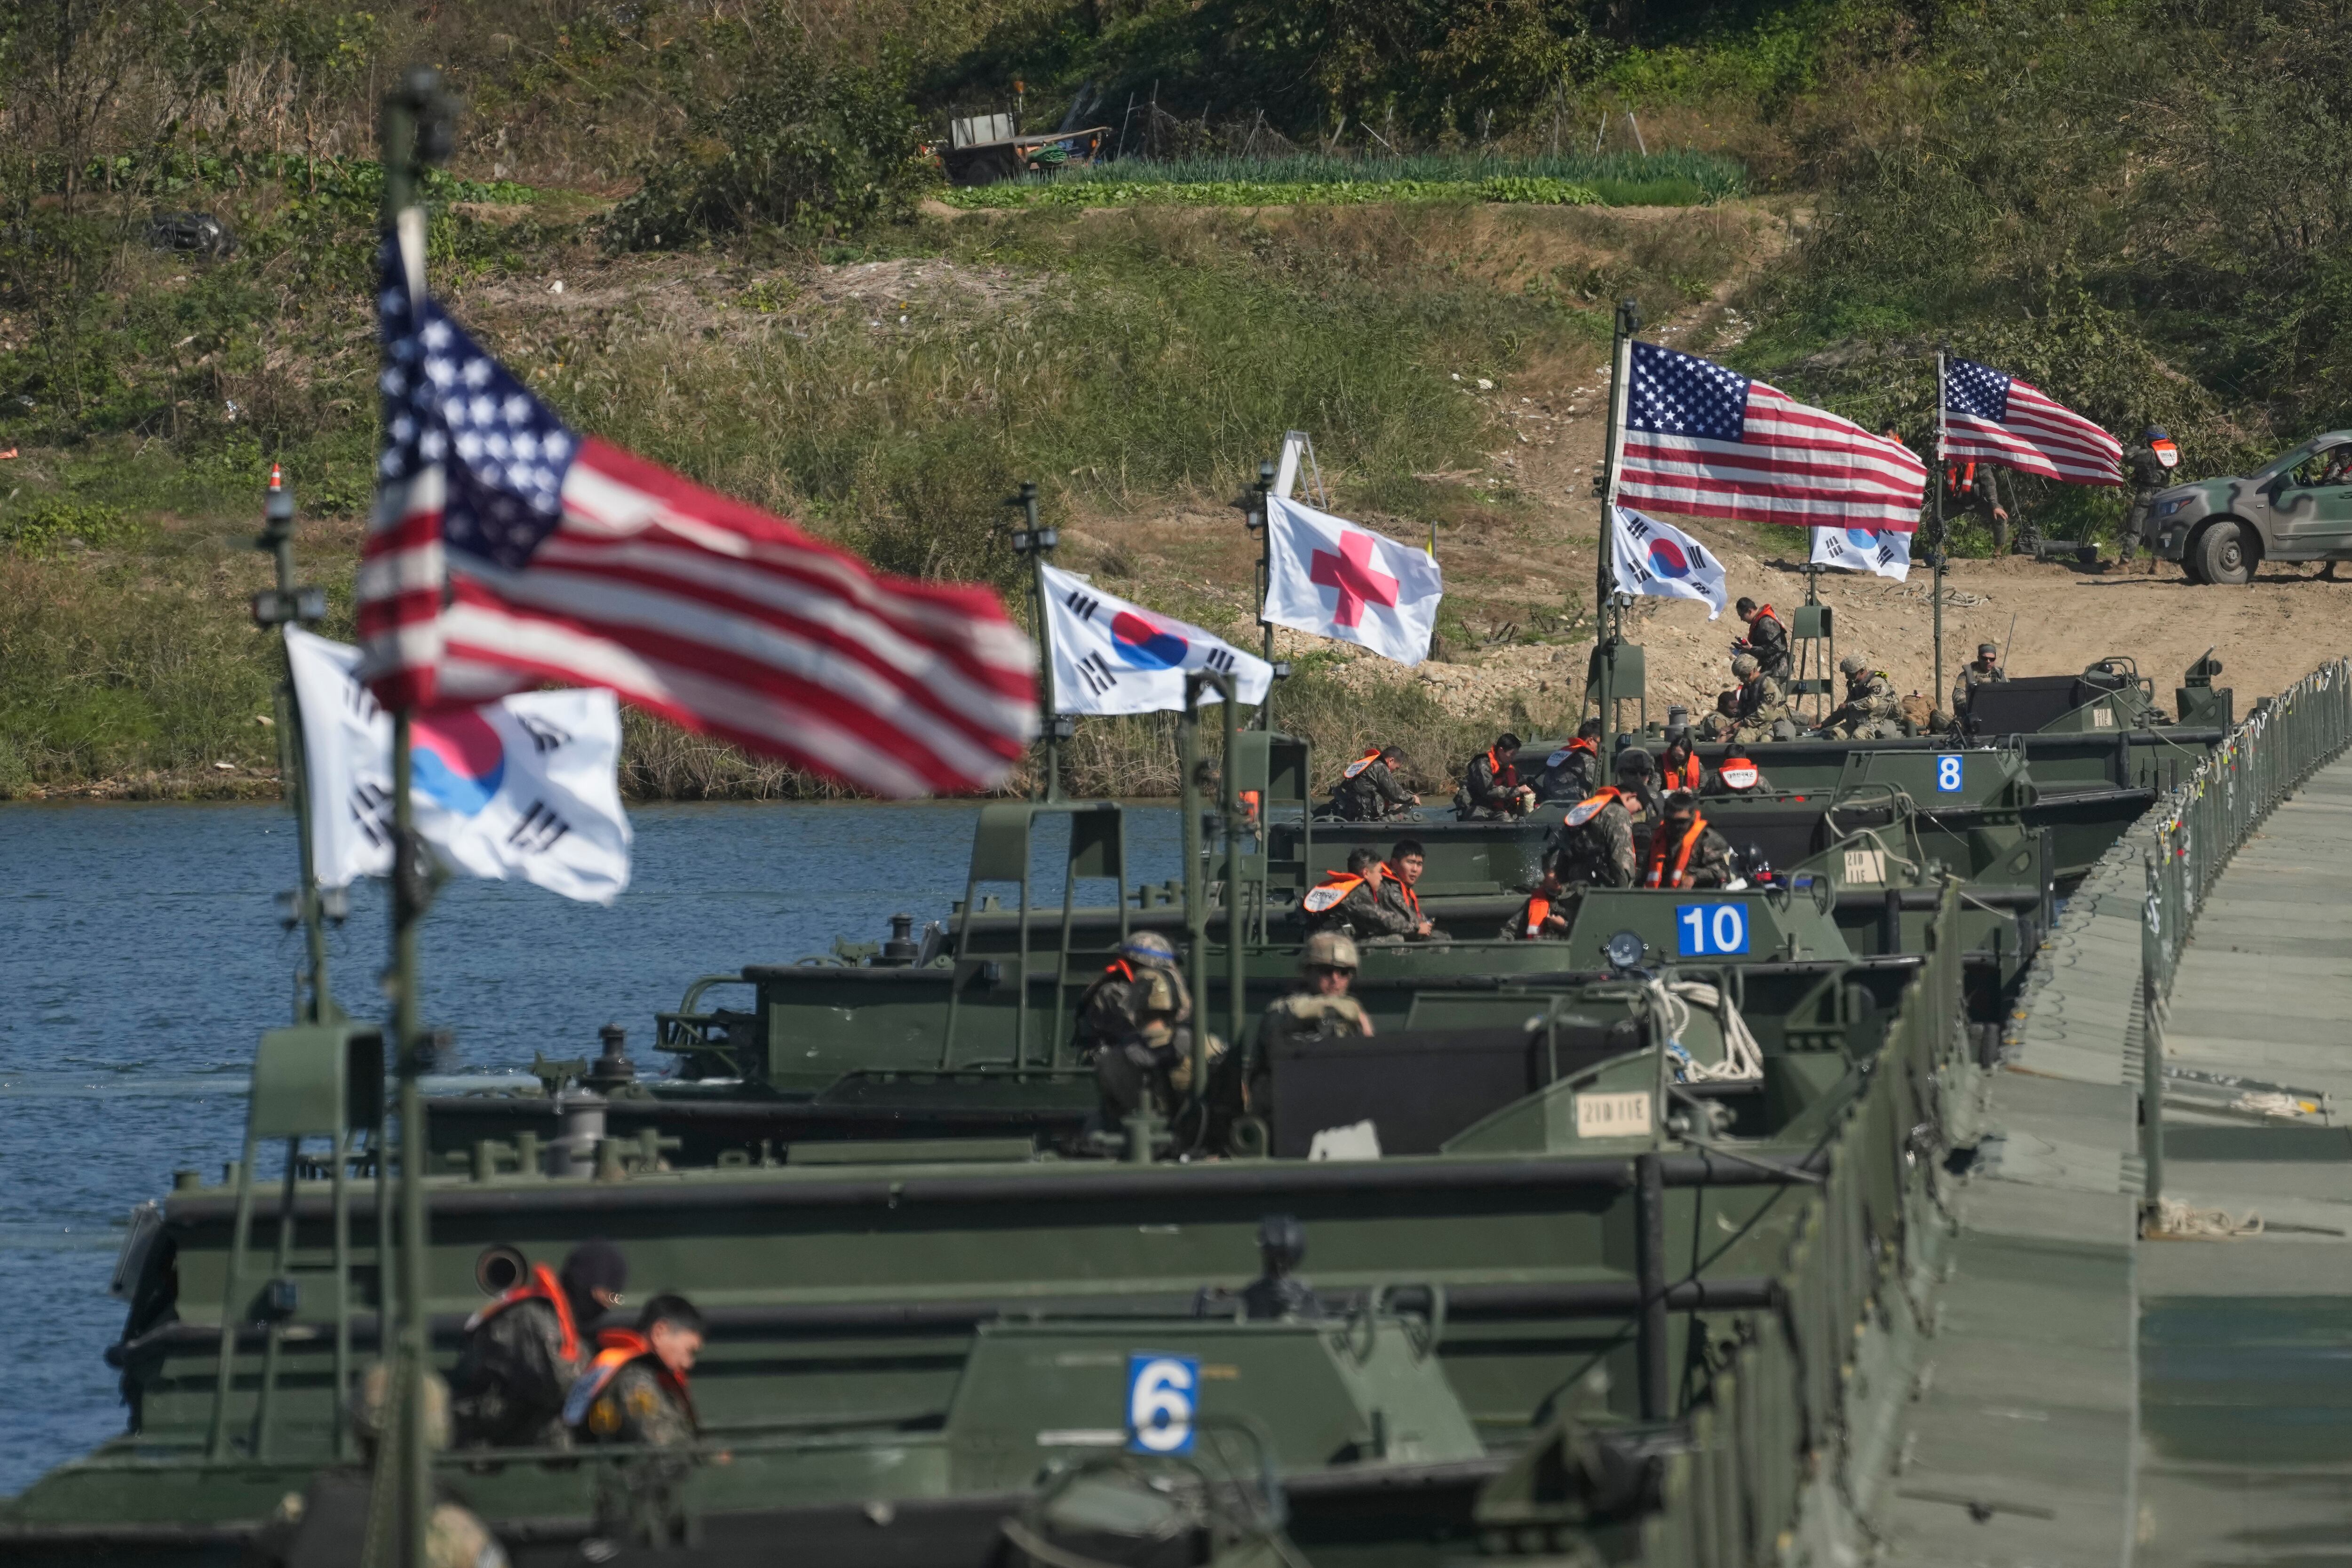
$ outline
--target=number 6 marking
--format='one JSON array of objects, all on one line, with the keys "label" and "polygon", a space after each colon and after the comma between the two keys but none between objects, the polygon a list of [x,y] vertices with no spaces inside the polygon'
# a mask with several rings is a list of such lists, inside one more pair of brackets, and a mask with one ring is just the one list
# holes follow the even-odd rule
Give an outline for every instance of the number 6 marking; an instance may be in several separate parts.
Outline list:
[{"label": "number 6 marking", "polygon": [[1164,1455],[1190,1453],[1193,1441],[1194,1393],[1198,1384],[1198,1363],[1195,1358],[1139,1352],[1129,1355],[1129,1426],[1132,1435],[1131,1450]]}]

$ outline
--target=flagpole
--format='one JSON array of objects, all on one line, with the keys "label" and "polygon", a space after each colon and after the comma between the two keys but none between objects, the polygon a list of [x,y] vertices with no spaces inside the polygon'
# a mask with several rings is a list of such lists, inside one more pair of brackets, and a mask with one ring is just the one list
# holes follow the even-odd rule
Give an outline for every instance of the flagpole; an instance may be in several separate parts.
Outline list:
[{"label": "flagpole", "polygon": [[1928,480],[1933,495],[1934,544],[1935,554],[1932,581],[1933,617],[1933,671],[1930,697],[1944,695],[1941,679],[1943,650],[1943,587],[1947,552],[1944,509],[1944,470],[1946,460],[1946,351],[1940,346],[1936,356],[1937,418],[1933,464]]},{"label": "flagpole", "polygon": [[[1262,459],[1255,489],[1239,503],[1244,512],[1245,526],[1256,531],[1261,546],[1256,584],[1263,650],[1262,657],[1268,665],[1275,665],[1275,625],[1265,617],[1265,605],[1271,588],[1271,531],[1270,501],[1276,478],[1276,465],[1272,459]],[[1274,684],[1270,679],[1265,699],[1257,710],[1255,727],[1262,731],[1271,731],[1271,710]]]},{"label": "flagpole", "polygon": [[1060,742],[1075,729],[1075,720],[1066,720],[1055,711],[1050,617],[1043,573],[1045,560],[1058,543],[1058,531],[1039,528],[1036,483],[1024,480],[1018,495],[1007,499],[1004,505],[1024,509],[1024,525],[1013,532],[1013,544],[1016,552],[1029,558],[1039,653],[1040,734],[1044,754],[1044,777],[1039,799],[1050,803],[1061,800],[1059,772]]},{"label": "flagpole", "polygon": [[1599,745],[1605,780],[1614,750],[1615,726],[1614,675],[1616,650],[1622,636],[1622,612],[1617,604],[1614,553],[1614,526],[1628,393],[1630,348],[1641,323],[1638,301],[1628,296],[1618,304],[1612,344],[1612,385],[1604,451],[1604,468],[1598,485],[1601,501],[1597,590],[1601,615],[1597,646],[1601,704]]},{"label": "flagpole", "polygon": [[296,1023],[327,1024],[342,1016],[331,996],[324,930],[324,910],[316,874],[305,735],[287,628],[323,619],[326,603],[322,590],[296,584],[291,542],[296,510],[292,491],[284,485],[280,467],[273,462],[266,503],[263,532],[254,540],[254,547],[273,555],[277,587],[254,595],[250,610],[257,626],[278,628],[284,669],[278,705],[281,780],[290,811],[298,823],[299,878],[295,910],[305,932],[310,992],[306,1002],[297,994]]},{"label": "flagpole", "polygon": [[[421,1080],[426,1041],[421,1024],[416,928],[431,894],[422,846],[415,835],[411,786],[412,710],[405,702],[394,710],[393,786],[394,839],[392,949],[393,1051],[397,1068],[402,1144],[400,1158],[400,1258],[397,1382],[401,1561],[405,1568],[425,1568],[433,1501],[425,1393],[429,1370],[425,1273],[429,1264],[424,1190],[427,1154]],[[412,320],[425,301],[425,219],[416,191],[426,167],[446,160],[453,149],[455,103],[443,90],[437,70],[415,66],[383,102],[381,127],[385,217],[404,269]],[[385,1316],[385,1287],[379,1285],[379,1323]],[[387,1217],[378,1212],[379,1235]]]}]

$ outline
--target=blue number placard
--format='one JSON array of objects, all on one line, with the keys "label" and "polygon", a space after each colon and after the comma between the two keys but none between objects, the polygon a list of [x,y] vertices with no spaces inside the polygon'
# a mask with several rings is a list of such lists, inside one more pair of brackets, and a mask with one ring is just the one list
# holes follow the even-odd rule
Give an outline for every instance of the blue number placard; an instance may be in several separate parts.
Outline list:
[{"label": "blue number placard", "polygon": [[1677,947],[1681,957],[1745,954],[1749,951],[1748,921],[1744,904],[1733,902],[1676,906]]},{"label": "blue number placard", "polygon": [[1190,1454],[1194,1445],[1194,1418],[1201,1368],[1197,1357],[1151,1352],[1131,1352],[1129,1361],[1128,1408],[1129,1448],[1135,1452],[1160,1455]]},{"label": "blue number placard", "polygon": [[1958,793],[1962,786],[1962,757],[1955,753],[1942,753],[1936,756],[1936,788],[1940,793]]}]

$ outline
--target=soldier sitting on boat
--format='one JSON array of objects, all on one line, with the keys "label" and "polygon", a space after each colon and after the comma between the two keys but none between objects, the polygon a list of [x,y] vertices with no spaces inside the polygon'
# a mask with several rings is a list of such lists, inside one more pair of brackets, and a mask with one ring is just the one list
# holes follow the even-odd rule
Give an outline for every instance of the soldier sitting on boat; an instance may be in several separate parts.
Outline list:
[{"label": "soldier sitting on boat", "polygon": [[[1139,973],[1131,1000],[1137,1022],[1119,1040],[1097,1052],[1093,1063],[1100,1100],[1098,1115],[1101,1131],[1113,1131],[1148,1106],[1163,1121],[1172,1121],[1192,1093],[1193,1071],[1193,1037],[1180,982],[1174,973],[1150,968]],[[1213,1078],[1216,1077],[1227,1046],[1213,1035],[1206,1043]]]},{"label": "soldier sitting on boat", "polygon": [[1840,734],[1857,739],[1884,739],[1900,737],[1902,731],[1896,716],[1899,698],[1891,678],[1884,671],[1872,668],[1867,660],[1857,655],[1849,655],[1840,660],[1839,668],[1846,682],[1845,700],[1825,718],[1817,734]]},{"label": "soldier sitting on boat", "polygon": [[[367,1367],[352,1392],[348,1417],[358,1446],[358,1463],[320,1470],[302,1493],[288,1495],[246,1545],[243,1561],[250,1568],[311,1568],[317,1564],[359,1563],[366,1557],[379,1444],[398,1416],[393,1367],[381,1361]],[[438,1484],[422,1556],[425,1568],[508,1568],[508,1554],[479,1517]],[[438,1374],[427,1372],[423,1379],[425,1438],[430,1451],[446,1449],[450,1436],[450,1391]]]},{"label": "soldier sitting on boat", "polygon": [[1365,846],[1350,851],[1346,869],[1327,871],[1319,884],[1304,894],[1301,905],[1303,922],[1310,931],[1333,931],[1367,937],[1389,931],[1388,916],[1381,907],[1380,890],[1386,873],[1379,852]]},{"label": "soldier sitting on boat", "polygon": [[1712,797],[1757,795],[1769,792],[1771,787],[1756,763],[1746,755],[1735,753],[1726,756],[1720,765],[1708,773],[1700,792],[1703,795]]},{"label": "soldier sitting on boat", "polygon": [[1574,738],[1550,754],[1534,787],[1538,804],[1572,804],[1590,795],[1601,781],[1598,746],[1601,726],[1599,719],[1585,720]]},{"label": "soldier sitting on boat", "polygon": [[1497,935],[1506,940],[1566,940],[1572,922],[1573,898],[1555,858],[1548,865],[1540,880],[1518,910],[1506,921]]},{"label": "soldier sitting on boat", "polygon": [[1407,838],[1397,841],[1382,867],[1382,875],[1378,889],[1378,900],[1384,916],[1382,931],[1370,939],[1375,942],[1446,940],[1436,930],[1433,921],[1424,916],[1415,888],[1426,867],[1426,849],[1420,841]]},{"label": "soldier sitting on boat", "polygon": [[1954,721],[1965,723],[1971,710],[1973,695],[1979,686],[1989,683],[2005,683],[2010,679],[2000,661],[2000,650],[1998,645],[1990,642],[1979,644],[1976,659],[1961,667],[1956,678],[1950,695],[1951,707],[1946,722],[1936,727],[1947,728]]},{"label": "soldier sitting on boat", "polygon": [[682,1295],[663,1292],[647,1302],[635,1329],[604,1330],[598,1337],[599,1352],[572,1387],[563,1410],[564,1420],[583,1441],[671,1447],[689,1447],[699,1430],[688,1379],[705,1341],[706,1326],[700,1311]]},{"label": "soldier sitting on boat", "polygon": [[1100,974],[1081,995],[1076,1005],[1074,1044],[1081,1059],[1090,1056],[1105,1046],[1124,1038],[1138,1022],[1135,1002],[1139,979],[1148,972],[1168,976],[1179,999],[1179,1023],[1189,1019],[1192,1009],[1172,942],[1156,931],[1132,933]]},{"label": "soldier sitting on boat", "polygon": [[1374,1033],[1372,1022],[1349,991],[1360,961],[1357,943],[1342,932],[1324,930],[1308,936],[1301,953],[1302,987],[1271,1003],[1264,1015],[1260,1035],[1260,1057],[1273,1039],[1319,1037],[1369,1036]]},{"label": "soldier sitting on boat", "polygon": [[1412,816],[1420,801],[1419,795],[1406,789],[1395,774],[1405,755],[1400,746],[1389,745],[1370,750],[1346,766],[1327,809],[1328,816],[1348,821],[1379,821]]},{"label": "soldier sitting on boat", "polygon": [[1517,734],[1506,731],[1487,751],[1474,757],[1468,764],[1454,804],[1460,820],[1496,820],[1524,816],[1535,807],[1535,792],[1520,783],[1515,759],[1522,742]]},{"label": "soldier sitting on boat", "polygon": [[1697,727],[1698,739],[1707,741],[1720,741],[1728,738],[1739,724],[1739,690],[1737,687],[1721,690],[1717,698],[1715,710],[1705,718]]},{"label": "soldier sitting on boat", "polygon": [[1604,787],[1570,809],[1546,846],[1546,857],[1565,887],[1633,887],[1638,871],[1633,829],[1633,811],[1643,809],[1643,790],[1652,761],[1643,749],[1633,746],[1618,755],[1618,784]]},{"label": "soldier sitting on boat", "polygon": [[1679,707],[1670,709],[1665,735],[1665,746],[1659,759],[1659,787],[1664,790],[1686,789],[1696,791],[1705,784],[1706,769],[1694,754],[1694,739],[1687,721],[1687,710]]},{"label": "soldier sitting on boat", "polygon": [[589,1359],[595,1325],[607,1310],[622,1304],[627,1272],[625,1258],[613,1243],[598,1237],[581,1244],[567,1257],[559,1274],[542,1263],[532,1268],[530,1277],[474,1313],[465,1325],[464,1339],[453,1377],[454,1408],[458,1447],[569,1447],[570,1434],[562,1415],[567,1393]]},{"label": "soldier sitting on boat", "polygon": [[1661,820],[1654,829],[1641,886],[1654,889],[1720,889],[1738,879],[1731,846],[1696,810],[1696,795],[1685,789],[1676,789],[1666,797]]}]

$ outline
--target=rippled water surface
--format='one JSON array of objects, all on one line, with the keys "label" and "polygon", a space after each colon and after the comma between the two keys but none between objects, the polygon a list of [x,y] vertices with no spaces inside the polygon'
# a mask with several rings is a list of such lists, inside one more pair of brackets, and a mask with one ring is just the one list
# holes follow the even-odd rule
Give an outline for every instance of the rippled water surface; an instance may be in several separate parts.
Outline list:
[{"label": "rippled water surface", "polygon": [[[244,1075],[257,1032],[288,1020],[300,939],[279,929],[274,898],[295,879],[293,823],[275,806],[0,806],[0,1294],[17,1327],[0,1352],[0,1494],[119,1431],[123,1415],[102,1352],[119,1331],[122,1309],[104,1294],[121,1217],[133,1203],[166,1190],[175,1168],[219,1169],[242,1142]],[[939,919],[962,889],[975,807],[845,805],[668,806],[637,810],[634,886],[611,910],[572,903],[521,884],[453,882],[427,918],[422,943],[427,1022],[457,1030],[459,1070],[496,1072],[526,1066],[533,1054],[593,1056],[599,1025],[620,1020],[643,1067],[655,1011],[672,1006],[693,976],[825,951],[835,935],[877,941],[893,910]],[[373,884],[355,890],[353,918],[331,939],[331,969],[338,998],[354,1014],[382,1014],[374,980],[387,952],[383,898]],[[1129,814],[1132,882],[1176,874],[1176,815],[1164,807]],[[1039,832],[1040,866],[1059,859],[1050,826]],[[1045,878],[1039,895],[1060,899],[1059,880]]]}]

